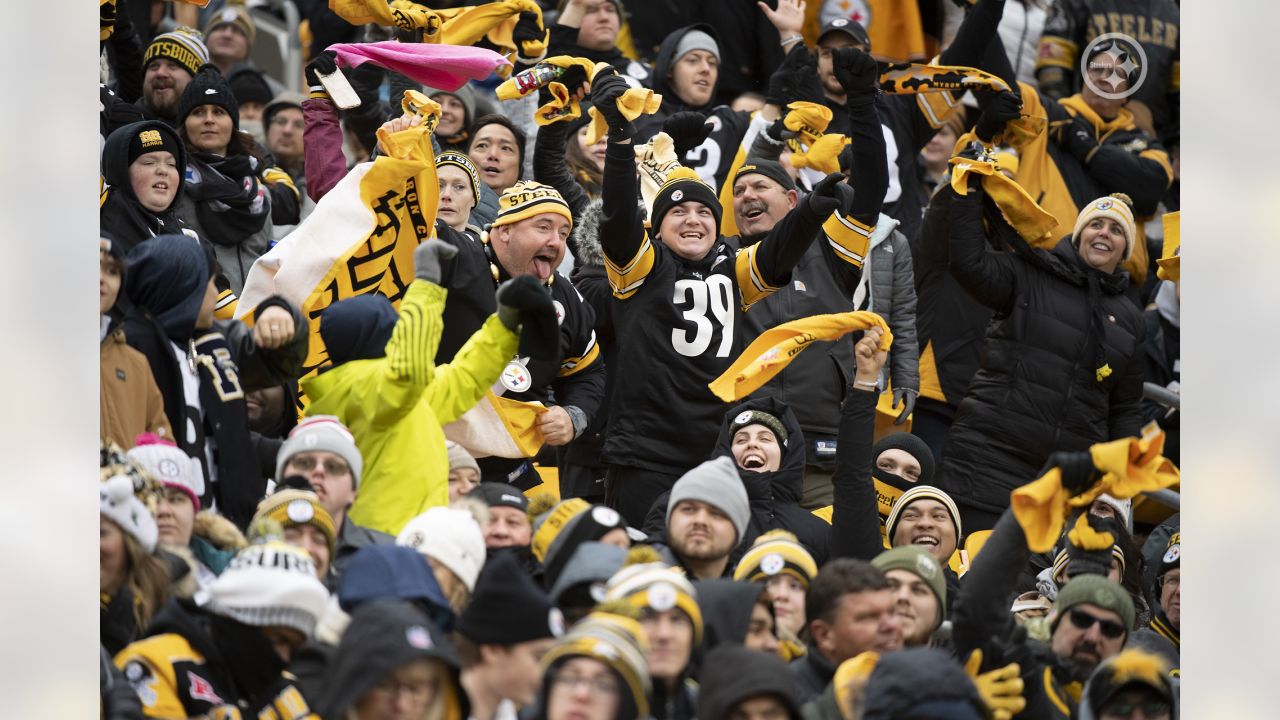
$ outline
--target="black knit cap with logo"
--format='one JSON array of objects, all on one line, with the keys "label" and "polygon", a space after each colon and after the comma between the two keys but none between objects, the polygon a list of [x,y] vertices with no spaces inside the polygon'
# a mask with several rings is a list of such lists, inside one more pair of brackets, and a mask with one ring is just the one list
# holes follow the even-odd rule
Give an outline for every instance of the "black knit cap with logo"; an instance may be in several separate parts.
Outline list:
[{"label": "black knit cap with logo", "polygon": [[234,129],[239,130],[238,103],[232,89],[217,67],[211,64],[203,65],[185,89],[180,100],[178,118],[179,124],[184,123],[189,114],[197,107],[210,104],[221,107],[230,115]]},{"label": "black knit cap with logo", "polygon": [[171,129],[159,123],[135,123],[129,141],[127,160],[130,165],[139,157],[150,152],[166,151],[170,152],[176,160],[183,158],[181,141],[177,134]]},{"label": "black knit cap with logo", "polygon": [[545,593],[520,566],[517,560],[509,554],[499,554],[486,562],[476,583],[473,597],[458,622],[457,631],[473,643],[478,644],[513,645],[540,639],[559,637],[564,633],[564,619]]},{"label": "black knit cap with logo", "polygon": [[650,221],[651,236],[656,235],[666,213],[679,204],[690,201],[701,203],[710,209],[715,219],[716,227],[720,225],[722,214],[722,207],[714,190],[699,178],[694,171],[682,167],[674,170],[669,174],[654,199]]}]

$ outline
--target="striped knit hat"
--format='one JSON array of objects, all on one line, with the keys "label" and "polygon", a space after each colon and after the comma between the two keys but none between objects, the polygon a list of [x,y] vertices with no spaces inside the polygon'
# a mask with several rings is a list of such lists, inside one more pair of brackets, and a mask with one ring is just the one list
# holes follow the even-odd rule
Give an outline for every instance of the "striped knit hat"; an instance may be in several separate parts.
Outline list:
[{"label": "striped knit hat", "polygon": [[479,202],[481,193],[480,182],[477,169],[469,157],[459,152],[447,151],[436,155],[436,164],[438,168],[448,165],[460,168],[468,175],[475,202]]},{"label": "striped knit hat", "polygon": [[317,495],[311,491],[288,488],[276,492],[268,496],[260,502],[253,519],[270,518],[280,523],[282,529],[305,525],[309,525],[317,529],[325,536],[331,559],[335,551],[337,530],[333,519],[320,503]]},{"label": "striped knit hat", "polygon": [[952,498],[944,491],[936,487],[925,485],[918,485],[903,493],[894,504],[886,520],[886,536],[892,544],[897,524],[903,511],[912,503],[921,499],[933,499],[943,504],[947,509],[956,528],[956,546],[960,546],[960,540],[963,536],[960,516],[958,508]]},{"label": "striped knit hat", "polygon": [[542,694],[544,703],[549,695],[551,673],[564,660],[574,657],[584,657],[596,660],[606,665],[618,675],[629,692],[623,704],[624,708],[629,704],[636,709],[633,716],[624,710],[618,714],[617,718],[643,718],[649,715],[648,696],[652,688],[646,659],[649,648],[646,634],[638,621],[629,617],[597,609],[581,620],[543,656],[541,661],[546,685]]},{"label": "striped knit hat", "polygon": [[626,528],[626,522],[616,510],[603,505],[593,505],[580,498],[574,498],[557,503],[552,509],[534,520],[531,550],[536,559],[542,563],[548,586],[553,585],[576,547],[584,542],[598,540],[611,531]]},{"label": "striped knit hat", "polygon": [[249,546],[240,551],[224,571],[208,588],[209,598],[206,607],[212,612],[252,626],[286,626],[311,636],[328,603],[328,592],[316,577],[315,569],[309,555],[301,549],[275,540]]},{"label": "striped knit hat", "polygon": [[678,204],[690,201],[699,202],[710,209],[715,219],[716,227],[720,226],[723,210],[715,191],[708,185],[691,169],[679,167],[669,173],[654,198],[650,220],[651,236],[655,235],[660,229],[665,214]]},{"label": "striped knit hat", "polygon": [[765,581],[780,574],[792,575],[807,589],[818,570],[815,560],[793,534],[784,530],[775,530],[760,535],[749,550],[743,555],[734,571],[733,579],[751,582]]},{"label": "striped knit hat", "polygon": [[1081,233],[1088,223],[1097,218],[1107,218],[1116,221],[1123,229],[1126,244],[1122,261],[1129,261],[1135,246],[1136,227],[1130,198],[1121,192],[1093,200],[1080,211],[1072,233],[1072,243],[1078,247]]},{"label": "striped knit hat", "polygon": [[161,58],[168,59],[183,67],[194,77],[201,66],[210,62],[208,50],[203,41],[202,35],[195,29],[183,26],[172,31],[156,36],[145,51],[143,70],[154,60]]},{"label": "striped knit hat", "polygon": [[290,433],[278,452],[275,477],[277,481],[283,480],[285,467],[293,456],[303,452],[329,452],[337,455],[347,462],[350,469],[355,487],[358,490],[362,472],[363,462],[361,453],[350,430],[334,415],[315,415],[303,419]]},{"label": "striped knit hat", "polygon": [[[690,618],[694,632],[693,642],[696,647],[701,641],[703,630],[703,619],[696,597],[696,591],[685,575],[661,562],[642,562],[625,566],[608,581],[606,591],[606,601],[614,600],[623,601],[638,609],[659,612],[679,608]],[[644,558],[645,549],[636,547],[629,553],[628,562]]]},{"label": "striped knit hat", "polygon": [[543,213],[553,213],[560,214],[568,220],[572,229],[573,218],[571,210],[558,191],[548,185],[532,181],[521,181],[502,192],[499,201],[499,211],[492,225],[494,227],[516,223]]}]

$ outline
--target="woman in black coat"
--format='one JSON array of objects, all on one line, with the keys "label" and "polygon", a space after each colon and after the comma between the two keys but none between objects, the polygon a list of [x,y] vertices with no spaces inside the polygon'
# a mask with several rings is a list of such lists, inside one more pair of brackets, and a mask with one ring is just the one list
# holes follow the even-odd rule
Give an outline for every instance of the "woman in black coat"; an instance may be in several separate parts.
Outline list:
[{"label": "woman in black coat", "polygon": [[[986,334],[981,365],[972,379],[943,448],[941,485],[960,505],[964,526],[969,532],[993,527],[1015,488],[1035,477],[1053,450],[1080,451],[1096,443],[1140,433],[1144,327],[1140,309],[1124,295],[1130,278],[1118,266],[1129,257],[1138,235],[1127,197],[1120,195],[1097,198],[1081,211],[1073,232],[1050,250],[1030,249],[985,195],[972,175],[967,195],[952,198],[950,270],[964,290],[995,313]],[[1013,252],[994,251],[987,241],[987,232],[1010,248]]]}]

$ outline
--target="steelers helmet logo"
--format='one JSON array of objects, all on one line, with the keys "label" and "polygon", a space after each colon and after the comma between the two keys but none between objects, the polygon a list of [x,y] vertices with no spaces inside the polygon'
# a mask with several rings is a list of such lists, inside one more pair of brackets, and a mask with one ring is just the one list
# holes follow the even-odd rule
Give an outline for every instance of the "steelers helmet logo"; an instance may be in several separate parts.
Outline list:
[{"label": "steelers helmet logo", "polygon": [[554,307],[558,323],[562,325],[566,315],[564,306],[559,300],[553,300],[553,307]]},{"label": "steelers helmet logo", "polygon": [[170,459],[162,459],[158,465],[157,469],[159,474],[166,478],[175,478],[179,476],[180,471],[177,463]]},{"label": "steelers helmet logo", "polygon": [[611,660],[617,659],[618,655],[616,649],[602,641],[596,643],[593,648],[593,654],[599,657]]},{"label": "steelers helmet logo", "polygon": [[1162,562],[1168,564],[1178,561],[1180,557],[1180,545],[1175,544],[1169,547],[1163,557]]},{"label": "steelers helmet logo", "polygon": [[620,516],[614,509],[604,506],[597,506],[592,511],[592,519],[599,525],[607,527],[616,526],[620,520]]},{"label": "steelers helmet logo", "polygon": [[650,608],[658,612],[669,610],[675,607],[677,599],[677,592],[675,588],[667,583],[659,583],[652,586],[647,593],[647,603]]},{"label": "steelers helmet logo", "polygon": [[845,18],[837,18],[830,23],[834,27],[843,27],[848,26],[849,20]]},{"label": "steelers helmet logo", "polygon": [[779,553],[771,553],[761,559],[760,568],[763,573],[770,576],[776,575],[784,569],[785,565],[785,560]]},{"label": "steelers helmet logo", "polygon": [[1113,204],[1112,200],[1108,198],[1105,198],[1100,200],[1097,204],[1096,209],[1103,211],[1107,210],[1111,208]]},{"label": "steelers helmet logo", "polygon": [[743,425],[748,424],[752,417],[751,411],[744,411],[737,416],[734,421],[734,425]]},{"label": "steelers helmet logo", "polygon": [[501,384],[508,390],[515,392],[523,392],[530,389],[532,380],[529,372],[525,366],[518,361],[512,360],[505,368],[500,378]]},{"label": "steelers helmet logo", "polygon": [[924,554],[917,555],[916,564],[917,572],[923,578],[927,580],[934,578],[938,569],[937,564],[931,556]]},{"label": "steelers helmet logo", "polygon": [[603,582],[595,582],[590,585],[589,594],[597,604],[605,601],[607,594],[607,585]]},{"label": "steelers helmet logo", "polygon": [[423,627],[419,625],[415,625],[406,629],[406,641],[412,647],[421,650],[425,650],[430,649],[433,645],[429,632]]},{"label": "steelers helmet logo", "polygon": [[560,609],[554,607],[550,609],[548,619],[548,627],[554,638],[559,638],[563,636],[565,632],[565,619]]},{"label": "steelers helmet logo", "polygon": [[675,190],[672,194],[671,198],[673,202],[679,202],[683,199],[684,195],[683,190]]},{"label": "steelers helmet logo", "polygon": [[314,509],[310,502],[304,499],[295,499],[288,504],[286,511],[287,515],[290,520],[295,523],[308,523],[314,516]]},{"label": "steelers helmet logo", "polygon": [[303,437],[303,442],[305,446],[309,447],[313,447],[317,444],[318,440],[317,436],[313,434],[308,434]]}]

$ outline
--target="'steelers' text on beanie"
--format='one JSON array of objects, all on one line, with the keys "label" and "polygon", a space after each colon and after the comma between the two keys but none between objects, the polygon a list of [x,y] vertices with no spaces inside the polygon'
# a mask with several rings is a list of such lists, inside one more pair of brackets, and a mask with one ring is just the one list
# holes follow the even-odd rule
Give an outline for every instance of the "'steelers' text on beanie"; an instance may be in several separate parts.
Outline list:
[{"label": "'steelers' text on beanie", "polygon": [[477,169],[469,157],[462,153],[451,151],[445,151],[436,156],[436,162],[437,168],[448,166],[458,167],[468,175],[473,196],[473,201],[478,204],[481,194],[480,180]]},{"label": "'steelers' text on beanie", "polygon": [[573,218],[571,210],[558,191],[548,185],[532,181],[520,181],[503,191],[499,199],[499,210],[496,220],[492,223],[494,227],[516,223],[543,213],[555,213],[567,218],[572,229]]}]

